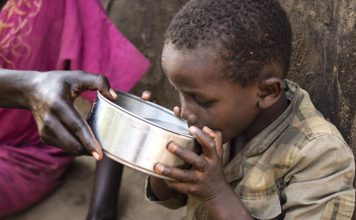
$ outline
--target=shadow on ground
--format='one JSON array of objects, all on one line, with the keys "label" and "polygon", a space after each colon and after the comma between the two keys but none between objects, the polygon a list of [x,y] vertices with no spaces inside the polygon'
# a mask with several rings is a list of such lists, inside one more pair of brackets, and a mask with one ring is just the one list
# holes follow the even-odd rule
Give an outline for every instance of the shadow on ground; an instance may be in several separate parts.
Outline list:
[{"label": "shadow on ground", "polygon": [[[79,157],[75,162],[68,174],[65,183],[49,197],[40,203],[22,213],[5,218],[4,220],[84,220],[89,206],[90,199],[93,183],[93,177],[95,165],[94,159],[90,157]],[[144,220],[148,218],[156,220],[178,220],[183,219],[184,213],[184,209],[170,210],[164,208],[147,202],[144,197],[144,184],[146,175],[132,169],[125,167],[124,174],[119,201],[119,215],[117,219],[124,220]]]}]

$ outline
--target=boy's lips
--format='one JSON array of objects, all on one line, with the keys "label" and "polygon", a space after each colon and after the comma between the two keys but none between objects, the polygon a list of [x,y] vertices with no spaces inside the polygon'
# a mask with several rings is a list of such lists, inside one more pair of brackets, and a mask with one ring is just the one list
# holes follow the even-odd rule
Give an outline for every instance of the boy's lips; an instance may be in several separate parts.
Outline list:
[{"label": "boy's lips", "polygon": [[208,125],[203,125],[195,123],[187,123],[188,127],[188,128],[192,126],[196,127],[200,129],[204,129],[202,128],[206,126],[210,128]]},{"label": "boy's lips", "polygon": [[188,127],[188,128],[192,126],[196,127],[200,129],[201,129],[205,126],[199,126],[198,124],[194,123],[187,123]]}]

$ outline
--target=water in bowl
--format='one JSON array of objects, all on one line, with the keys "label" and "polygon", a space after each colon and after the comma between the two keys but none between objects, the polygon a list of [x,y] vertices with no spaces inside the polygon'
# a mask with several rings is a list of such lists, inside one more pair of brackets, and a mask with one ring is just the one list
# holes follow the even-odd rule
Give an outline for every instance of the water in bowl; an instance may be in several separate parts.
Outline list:
[{"label": "water in bowl", "polygon": [[145,119],[148,120],[153,123],[159,126],[167,129],[178,133],[185,134],[189,135],[188,128],[183,126],[168,122],[155,119],[147,118]]}]

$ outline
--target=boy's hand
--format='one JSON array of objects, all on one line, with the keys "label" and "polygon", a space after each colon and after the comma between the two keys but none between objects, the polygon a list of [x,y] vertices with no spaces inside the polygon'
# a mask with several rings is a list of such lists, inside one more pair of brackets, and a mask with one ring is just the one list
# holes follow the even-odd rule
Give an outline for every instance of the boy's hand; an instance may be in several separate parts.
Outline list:
[{"label": "boy's hand", "polygon": [[173,111],[176,117],[181,118],[181,108],[179,106],[175,106],[173,109]]},{"label": "boy's hand", "polygon": [[145,100],[146,101],[150,101],[154,103],[158,103],[157,102],[156,98],[151,91],[143,91],[141,95],[141,98]]},{"label": "boy's hand", "polygon": [[193,152],[185,149],[172,142],[168,144],[168,150],[172,153],[181,158],[187,163],[192,165],[192,169],[188,170],[165,166],[165,165],[159,163],[155,165],[154,170],[160,174],[175,179],[175,181],[167,181],[167,185],[172,189],[183,193],[191,195],[203,201],[207,201],[212,199],[218,195],[222,187],[229,187],[225,179],[223,171],[222,156],[223,156],[222,137],[221,132],[211,130],[207,127],[204,127],[203,130],[192,126],[189,129],[192,134],[203,148],[203,154],[200,156]]}]

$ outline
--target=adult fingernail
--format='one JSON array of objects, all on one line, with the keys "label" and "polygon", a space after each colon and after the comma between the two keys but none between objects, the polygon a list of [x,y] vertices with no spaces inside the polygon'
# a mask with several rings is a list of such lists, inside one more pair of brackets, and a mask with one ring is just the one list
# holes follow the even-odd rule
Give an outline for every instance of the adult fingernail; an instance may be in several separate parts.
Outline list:
[{"label": "adult fingernail", "polygon": [[96,151],[92,151],[94,152],[91,152],[95,159],[97,160],[101,160],[100,156]]},{"label": "adult fingernail", "polygon": [[118,97],[117,93],[116,93],[111,87],[109,91],[110,93],[114,99],[117,99]]}]

